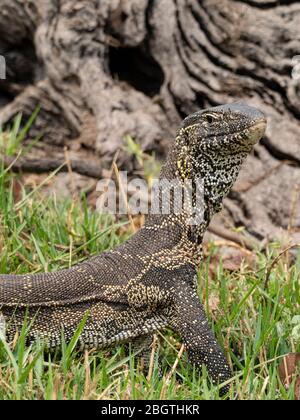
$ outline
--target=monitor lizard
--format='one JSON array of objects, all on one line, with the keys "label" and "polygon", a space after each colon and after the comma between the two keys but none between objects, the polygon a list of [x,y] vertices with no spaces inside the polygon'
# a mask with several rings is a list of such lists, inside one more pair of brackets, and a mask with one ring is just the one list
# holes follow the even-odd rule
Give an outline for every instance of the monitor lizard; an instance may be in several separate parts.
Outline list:
[{"label": "monitor lizard", "polygon": [[[213,382],[217,384],[228,380],[232,374],[228,363],[220,348],[208,323],[204,309],[198,298],[196,288],[196,277],[202,255],[201,243],[212,216],[221,209],[222,201],[229,191],[237,177],[242,163],[265,132],[266,118],[260,111],[243,103],[233,103],[199,111],[185,118],[170,148],[166,161],[161,170],[160,180],[171,181],[175,179],[182,185],[188,178],[192,180],[192,203],[195,202],[195,180],[202,180],[202,194],[201,209],[202,219],[194,224],[190,222],[190,211],[186,208],[179,212],[174,208],[167,214],[153,214],[148,216],[144,226],[126,242],[112,250],[101,254],[69,269],[48,273],[20,275],[0,275],[0,328],[9,342],[22,326],[25,317],[32,321],[29,332],[29,342],[41,338],[49,348],[57,348],[61,345],[62,332],[65,339],[70,340],[83,317],[87,312],[87,319],[79,339],[79,347],[84,348],[104,348],[123,342],[136,342],[144,349],[148,348],[154,333],[168,326],[180,335],[187,350],[190,361],[200,368],[204,364]],[[230,389],[227,385],[222,388],[223,393]]]}]

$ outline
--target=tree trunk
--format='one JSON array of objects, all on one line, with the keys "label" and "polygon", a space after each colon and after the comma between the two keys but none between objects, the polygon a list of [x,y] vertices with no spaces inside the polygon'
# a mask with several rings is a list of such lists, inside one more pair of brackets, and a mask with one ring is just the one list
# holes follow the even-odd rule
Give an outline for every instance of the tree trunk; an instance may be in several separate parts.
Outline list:
[{"label": "tree trunk", "polygon": [[134,164],[122,147],[124,136],[128,133],[139,142],[144,150],[155,150],[158,156],[162,156],[179,123],[184,116],[201,108],[242,99],[266,112],[269,122],[266,137],[248,160],[234,190],[225,203],[225,209],[215,222],[227,225],[245,225],[248,232],[259,239],[281,237],[282,227],[295,237],[300,237],[300,150],[299,127],[300,111],[299,80],[291,77],[292,57],[300,53],[300,6],[298,1],[286,0],[66,0],[45,0],[41,2],[30,0],[0,0],[0,53],[6,57],[8,79],[1,82],[0,122],[7,123],[21,110],[25,117],[30,115],[39,104],[41,109],[31,131],[31,137],[43,132],[43,140],[34,150],[34,159],[49,159],[59,162],[64,158],[64,146],[69,147],[71,159],[86,161],[87,165],[74,164],[74,170],[80,172],[83,166],[85,175],[99,176],[98,168],[107,168],[119,147],[118,164],[132,171]]}]

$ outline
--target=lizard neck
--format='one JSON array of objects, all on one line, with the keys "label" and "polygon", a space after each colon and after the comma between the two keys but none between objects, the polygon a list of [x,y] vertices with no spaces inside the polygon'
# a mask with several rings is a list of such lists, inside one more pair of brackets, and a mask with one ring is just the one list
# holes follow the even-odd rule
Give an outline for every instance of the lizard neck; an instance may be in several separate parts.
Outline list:
[{"label": "lizard neck", "polygon": [[154,239],[166,248],[170,248],[177,249],[180,255],[185,254],[190,263],[198,265],[202,257],[202,243],[204,234],[215,211],[221,205],[213,205],[208,199],[206,202],[202,184],[198,185],[195,179],[185,181],[178,175],[177,160],[177,155],[173,148],[170,152],[167,160],[161,171],[160,177],[158,181],[158,188],[154,189],[152,199],[151,211],[146,221],[144,228],[149,234],[149,246],[151,249],[151,243]]},{"label": "lizard neck", "polygon": [[[192,156],[188,152],[182,157],[174,147],[170,152],[166,162],[161,171],[159,182],[159,188],[155,190],[151,200],[157,203],[153,206],[157,212],[149,216],[146,222],[146,228],[153,227],[160,238],[168,247],[171,241],[175,247],[181,240],[181,246],[189,248],[195,259],[198,259],[204,234],[214,214],[221,210],[223,199],[228,193],[239,172],[241,163],[238,159],[233,165],[228,163],[229,158],[225,156],[216,162],[211,161],[210,156],[202,155],[197,166],[194,164]],[[174,187],[179,189],[174,193]]]},{"label": "lizard neck", "polygon": [[[164,215],[152,215],[148,216],[144,227],[148,232],[152,232],[157,242],[166,248],[177,247],[186,250],[192,261],[194,258],[196,265],[202,257],[202,244],[204,235],[213,214],[212,209],[207,207],[204,211],[204,219],[199,223],[194,224],[189,222],[191,218],[190,215],[185,212],[178,214],[172,213]],[[149,237],[149,246],[153,239],[151,234]]]}]

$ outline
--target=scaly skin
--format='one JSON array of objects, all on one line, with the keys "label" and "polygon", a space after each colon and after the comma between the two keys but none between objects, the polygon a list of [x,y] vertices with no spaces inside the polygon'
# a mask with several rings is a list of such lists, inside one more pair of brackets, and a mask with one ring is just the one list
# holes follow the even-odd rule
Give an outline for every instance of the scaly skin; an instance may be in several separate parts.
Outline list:
[{"label": "scaly skin", "polygon": [[[241,165],[255,144],[263,135],[266,125],[265,117],[257,110],[242,104],[233,104],[213,108],[195,113],[184,120],[159,177],[169,181],[175,179],[182,184],[188,179],[202,179],[204,198],[202,205],[204,217],[198,225],[191,225],[188,221],[191,214],[187,209],[178,214],[175,210],[168,215],[150,215],[143,228],[124,244],[109,252],[104,253],[70,269],[47,274],[23,275],[0,275],[0,324],[8,340],[12,340],[16,332],[23,325],[25,314],[31,324],[29,336],[31,341],[39,337],[44,339],[48,347],[53,348],[60,346],[62,330],[67,341],[71,338],[83,316],[88,310],[88,317],[79,341],[82,348],[96,347],[101,348],[128,341],[141,343],[142,338],[149,346],[149,338],[154,332],[167,326],[171,327],[180,334],[188,352],[191,361],[200,368],[204,362],[214,383],[222,383],[231,377],[230,368],[209,327],[204,310],[196,294],[195,278],[201,255],[201,245],[204,233],[214,213],[221,209],[222,200],[228,193],[239,172]],[[195,187],[192,194],[195,200]],[[228,391],[228,385],[222,391]]]}]

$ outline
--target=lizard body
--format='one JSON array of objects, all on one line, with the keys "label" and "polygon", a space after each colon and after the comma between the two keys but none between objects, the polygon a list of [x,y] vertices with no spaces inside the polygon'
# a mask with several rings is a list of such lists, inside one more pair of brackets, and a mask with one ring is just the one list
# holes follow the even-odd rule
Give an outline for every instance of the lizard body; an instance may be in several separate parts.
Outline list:
[{"label": "lizard body", "polygon": [[[266,123],[264,115],[254,108],[239,103],[212,108],[192,114],[183,121],[161,172],[160,179],[168,181],[175,179],[182,184],[188,179],[200,178],[203,182],[203,219],[197,224],[188,224],[189,210],[176,213],[150,215],[141,229],[126,242],[113,250],[92,258],[70,269],[51,273],[30,275],[0,275],[0,326],[8,340],[12,340],[24,321],[25,316],[32,322],[29,333],[30,342],[40,336],[50,349],[60,346],[62,331],[66,340],[70,339],[87,311],[88,317],[78,342],[82,348],[101,348],[111,346],[119,342],[134,341],[144,337],[146,343],[154,332],[167,326],[178,332],[183,339],[191,361],[199,368],[204,363],[214,383],[224,382],[231,377],[230,368],[209,327],[204,310],[196,294],[195,279],[201,255],[201,244],[204,233],[214,213],[220,210],[223,198],[227,195],[238,174],[242,163],[265,131]],[[191,194],[194,201],[194,188]]]}]

